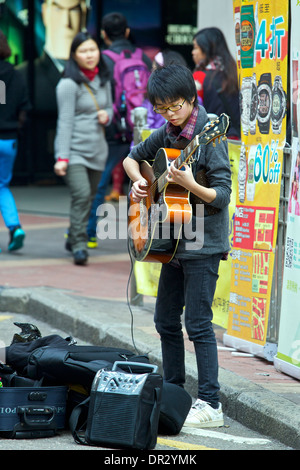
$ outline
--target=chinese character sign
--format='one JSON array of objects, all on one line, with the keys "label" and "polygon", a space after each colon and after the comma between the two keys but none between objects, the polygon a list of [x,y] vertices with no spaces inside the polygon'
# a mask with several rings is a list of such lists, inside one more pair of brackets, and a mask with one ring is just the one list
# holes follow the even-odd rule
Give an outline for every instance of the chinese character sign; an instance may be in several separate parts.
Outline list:
[{"label": "chinese character sign", "polygon": [[288,2],[279,1],[275,2],[259,1],[255,2],[243,0],[234,0],[235,10],[235,26],[238,68],[241,94],[242,128],[245,143],[253,144],[259,142],[267,145],[271,143],[273,139],[281,145],[285,134],[281,132],[286,123],[286,103],[287,53],[288,36],[287,31]]},{"label": "chinese character sign", "polygon": [[234,226],[232,256],[232,269],[229,310],[228,335],[262,345],[266,342],[266,336],[276,243],[283,151],[286,132],[288,25],[288,1],[255,0],[233,0],[233,10],[235,26],[236,52],[240,90],[241,124],[241,151],[239,160],[238,181]]}]

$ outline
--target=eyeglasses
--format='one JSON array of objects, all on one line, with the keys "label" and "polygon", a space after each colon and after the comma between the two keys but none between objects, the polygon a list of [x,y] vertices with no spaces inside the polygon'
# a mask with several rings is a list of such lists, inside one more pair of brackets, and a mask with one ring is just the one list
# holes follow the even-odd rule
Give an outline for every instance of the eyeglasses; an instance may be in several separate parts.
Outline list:
[{"label": "eyeglasses", "polygon": [[185,98],[181,104],[174,105],[167,107],[163,107],[159,108],[153,107],[153,111],[156,113],[161,114],[165,114],[169,109],[171,112],[175,112],[180,110],[183,106],[186,100]]}]

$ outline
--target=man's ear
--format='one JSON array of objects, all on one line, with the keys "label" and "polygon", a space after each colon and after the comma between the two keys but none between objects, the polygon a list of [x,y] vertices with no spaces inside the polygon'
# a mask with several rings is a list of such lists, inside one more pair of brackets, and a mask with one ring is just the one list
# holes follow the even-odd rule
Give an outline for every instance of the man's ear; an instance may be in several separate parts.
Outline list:
[{"label": "man's ear", "polygon": [[127,40],[130,34],[130,29],[131,28],[127,27],[125,33],[125,37]]},{"label": "man's ear", "polygon": [[110,45],[112,43],[106,33],[105,30],[101,29],[101,36],[106,45]]}]

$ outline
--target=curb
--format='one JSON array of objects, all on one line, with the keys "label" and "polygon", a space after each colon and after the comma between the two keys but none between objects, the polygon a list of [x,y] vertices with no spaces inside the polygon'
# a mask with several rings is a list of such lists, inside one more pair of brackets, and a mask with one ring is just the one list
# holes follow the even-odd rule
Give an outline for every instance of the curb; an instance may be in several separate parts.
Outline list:
[{"label": "curb", "polygon": [[[21,313],[42,321],[86,342],[103,346],[119,347],[132,350],[133,346],[132,328],[128,321],[128,305],[119,302],[78,297],[71,291],[62,291],[50,288],[21,289],[0,287],[0,312]],[[247,427],[266,436],[273,438],[294,449],[300,449],[300,406],[230,371],[220,368],[219,375],[220,389],[220,398],[226,415]],[[134,328],[134,343],[140,354],[148,354],[151,362],[159,366],[160,372],[162,363],[160,349],[160,339],[154,335],[147,334],[147,328],[143,327],[145,323],[145,315],[150,315],[145,308],[131,306],[138,328]],[[192,396],[196,396],[197,384],[196,378],[197,374],[194,355],[186,350],[186,389]]]}]

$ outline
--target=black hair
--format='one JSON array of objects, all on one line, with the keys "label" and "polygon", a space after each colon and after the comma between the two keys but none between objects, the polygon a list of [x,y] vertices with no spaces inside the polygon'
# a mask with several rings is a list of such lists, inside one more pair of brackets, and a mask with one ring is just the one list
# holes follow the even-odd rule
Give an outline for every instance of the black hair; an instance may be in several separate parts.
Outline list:
[{"label": "black hair", "polygon": [[192,103],[196,106],[198,102],[197,99],[197,92],[194,78],[190,70],[182,64],[171,64],[170,65],[156,68],[150,75],[147,86],[148,97],[152,105],[155,105],[157,101],[164,103],[166,102],[175,101],[181,98],[186,99],[187,102]]},{"label": "black hair", "polygon": [[225,38],[221,30],[215,27],[209,27],[201,30],[196,33],[193,38],[206,56],[204,61],[200,64],[199,69],[203,71],[209,63],[214,60],[220,60],[224,78],[222,86],[223,90],[229,93],[235,93],[238,89],[237,69],[235,61],[230,52]]},{"label": "black hair", "polygon": [[[91,39],[96,42],[100,50],[99,44],[95,38],[91,36],[88,32],[79,32],[74,38],[72,42],[70,52],[70,56],[66,64],[65,69],[63,73],[63,77],[72,79],[79,84],[85,82],[89,82],[86,76],[81,73],[80,69],[77,63],[73,57],[78,47],[84,42]],[[99,75],[101,82],[102,87],[110,78],[109,71],[102,57],[102,55],[100,52],[99,71]]]},{"label": "black hair", "polygon": [[126,17],[121,13],[117,12],[113,12],[104,16],[102,20],[102,28],[105,32],[110,40],[113,41],[124,38],[128,25]]},{"label": "black hair", "polygon": [[0,29],[0,59],[8,59],[11,55],[12,54],[11,49],[9,45],[6,37],[2,31]]}]

